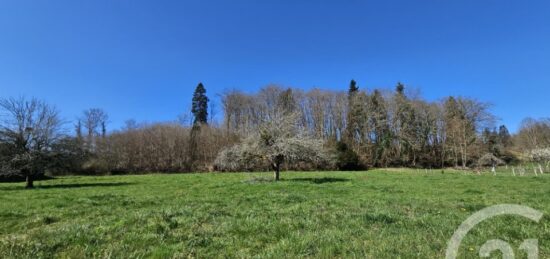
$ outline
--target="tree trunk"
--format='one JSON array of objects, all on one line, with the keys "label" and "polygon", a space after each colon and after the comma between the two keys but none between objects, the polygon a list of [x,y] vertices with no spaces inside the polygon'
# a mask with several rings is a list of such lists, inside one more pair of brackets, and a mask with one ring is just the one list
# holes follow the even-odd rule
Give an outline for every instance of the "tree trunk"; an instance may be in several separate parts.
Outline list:
[{"label": "tree trunk", "polygon": [[30,189],[34,188],[32,176],[31,175],[27,175],[26,178],[26,187],[24,188]]},{"label": "tree trunk", "polygon": [[274,174],[275,181],[279,181],[280,177],[280,164],[278,163],[277,162],[274,166],[275,171]]},{"label": "tree trunk", "polygon": [[465,169],[467,168],[467,154],[466,147],[465,147],[462,152],[463,152],[461,159],[462,159],[462,168]]}]

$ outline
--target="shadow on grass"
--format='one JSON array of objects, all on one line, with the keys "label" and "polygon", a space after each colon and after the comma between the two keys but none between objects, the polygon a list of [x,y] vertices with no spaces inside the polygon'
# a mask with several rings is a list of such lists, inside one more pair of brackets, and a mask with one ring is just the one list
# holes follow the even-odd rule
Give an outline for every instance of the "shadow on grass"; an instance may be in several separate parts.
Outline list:
[{"label": "shadow on grass", "polygon": [[[120,182],[116,182],[112,183],[109,182],[105,183],[73,183],[63,184],[41,185],[35,185],[35,189],[69,189],[76,188],[97,187],[114,187],[121,186],[132,185],[135,183]],[[8,186],[4,187],[0,187],[0,190],[25,190],[27,189],[22,186]]]},{"label": "shadow on grass", "polygon": [[[26,179],[24,176],[16,175],[1,175],[0,173],[0,183],[16,183],[20,182],[23,183],[27,180]],[[44,181],[56,179],[54,177],[43,175],[37,175],[33,177],[35,181]]]},{"label": "shadow on grass", "polygon": [[309,182],[315,184],[333,183],[336,182],[346,182],[350,181],[350,179],[342,178],[337,178],[329,177],[317,178],[310,177],[306,178],[300,178],[284,179],[284,181],[306,182]]}]

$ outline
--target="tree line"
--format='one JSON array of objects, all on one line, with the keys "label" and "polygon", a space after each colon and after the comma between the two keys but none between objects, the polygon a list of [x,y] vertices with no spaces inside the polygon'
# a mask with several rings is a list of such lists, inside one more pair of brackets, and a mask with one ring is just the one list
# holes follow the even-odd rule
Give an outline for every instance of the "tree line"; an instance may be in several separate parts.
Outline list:
[{"label": "tree line", "polygon": [[[225,93],[222,99],[225,121],[225,129],[230,132],[235,132],[239,135],[247,135],[257,130],[265,121],[269,121],[281,114],[281,110],[291,110],[297,113],[300,128],[315,138],[323,139],[327,146],[348,154],[346,158],[356,165],[342,165],[349,167],[385,167],[392,166],[431,167],[436,168],[449,166],[460,167],[467,167],[483,154],[490,151],[488,142],[482,138],[482,131],[493,127],[496,118],[489,112],[490,105],[471,98],[457,97],[450,97],[438,102],[428,102],[413,94],[407,95],[404,84],[398,83],[394,91],[375,89],[371,91],[359,89],[355,81],[351,81],[348,91],[331,91],[316,89],[305,91],[297,89],[285,89],[275,86],[264,87],[257,94],[246,94],[236,90]],[[501,140],[499,135],[499,144],[509,145]],[[511,137],[508,132],[504,138]]]},{"label": "tree line", "polygon": [[[72,123],[64,123],[54,106],[34,98],[6,98],[0,100],[0,174],[11,177],[25,176],[28,186],[32,188],[32,180],[46,172],[53,174],[84,174],[211,171],[274,170],[278,173],[282,169],[306,170],[323,169],[361,170],[373,167],[471,168],[486,165],[487,161],[500,161],[513,164],[521,160],[542,159],[550,146],[550,119],[525,119],[517,133],[512,136],[504,124],[495,128],[496,119],[489,104],[472,98],[450,96],[438,101],[428,101],[399,82],[394,89],[361,89],[353,79],[347,89],[337,91],[333,90],[284,88],[276,85],[267,86],[254,93],[246,93],[235,89],[226,91],[221,96],[223,119],[218,122],[209,121],[209,100],[202,82],[196,87],[192,100],[192,123],[169,122],[142,124],[131,120],[121,129],[108,131],[109,116],[104,110],[97,108],[87,109]],[[74,130],[67,129],[70,124],[74,125]]]}]

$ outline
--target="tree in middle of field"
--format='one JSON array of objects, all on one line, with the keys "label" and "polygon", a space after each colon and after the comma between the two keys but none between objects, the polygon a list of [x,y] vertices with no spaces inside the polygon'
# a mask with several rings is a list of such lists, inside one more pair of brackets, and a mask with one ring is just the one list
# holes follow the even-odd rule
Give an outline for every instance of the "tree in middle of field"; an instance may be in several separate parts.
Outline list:
[{"label": "tree in middle of field", "polygon": [[259,128],[259,132],[244,140],[241,144],[236,145],[221,152],[216,161],[217,169],[234,171],[241,170],[248,170],[267,163],[274,170],[274,178],[277,182],[280,178],[281,166],[285,163],[309,162],[316,163],[330,163],[331,160],[324,149],[322,140],[312,138],[298,127],[296,114],[288,114],[263,123]]}]

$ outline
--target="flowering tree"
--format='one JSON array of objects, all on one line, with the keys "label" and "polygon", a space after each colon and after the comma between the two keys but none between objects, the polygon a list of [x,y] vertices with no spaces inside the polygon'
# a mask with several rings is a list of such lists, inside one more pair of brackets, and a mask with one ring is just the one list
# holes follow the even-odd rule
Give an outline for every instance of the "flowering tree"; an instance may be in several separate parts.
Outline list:
[{"label": "flowering tree", "polygon": [[550,148],[544,148],[542,149],[534,149],[528,152],[527,155],[527,156],[531,161],[541,163],[547,163],[547,165],[550,161]]},{"label": "flowering tree", "polygon": [[274,171],[274,177],[277,182],[280,178],[280,170],[283,163],[305,162],[322,163],[329,163],[331,159],[326,153],[324,149],[322,140],[312,138],[304,132],[299,129],[296,122],[298,117],[293,114],[275,118],[261,125],[258,133],[254,134],[246,139],[240,144],[234,146],[221,152],[216,161],[216,167],[221,170],[234,171],[251,169],[255,168],[259,165],[268,163]]},{"label": "flowering tree", "polygon": [[494,168],[495,167],[500,165],[504,165],[505,163],[504,161],[494,155],[490,153],[488,153],[484,155],[478,160],[478,165],[481,166],[490,166]]}]

